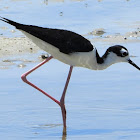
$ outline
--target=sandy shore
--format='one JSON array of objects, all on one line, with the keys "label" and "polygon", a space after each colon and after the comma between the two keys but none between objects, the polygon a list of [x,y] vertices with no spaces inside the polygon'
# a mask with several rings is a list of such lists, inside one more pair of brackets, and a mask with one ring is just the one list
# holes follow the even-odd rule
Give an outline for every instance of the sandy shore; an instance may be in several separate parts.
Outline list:
[{"label": "sandy shore", "polygon": [[22,37],[10,38],[1,37],[0,40],[0,69],[7,69],[11,67],[12,66],[16,66],[20,68],[26,67],[25,66],[29,63],[37,62],[43,59],[40,58],[42,57],[36,56],[36,53],[41,49],[34,44],[28,39],[26,37]]},{"label": "sandy shore", "polygon": [[125,34],[118,33],[113,35],[105,35],[106,31],[105,33],[104,29],[100,28],[102,29],[96,29],[93,31],[87,34],[89,35],[93,35],[97,37],[92,37],[94,38],[89,41],[94,42],[102,42],[117,43],[124,43],[128,42],[126,43],[136,42],[140,42],[140,29],[138,28],[134,31],[125,33]]},{"label": "sandy shore", "polygon": [[31,41],[24,37],[10,38],[1,37],[0,40],[0,57],[3,57],[11,55],[18,55],[28,53],[35,53],[39,50],[40,50],[36,45],[31,42]]}]

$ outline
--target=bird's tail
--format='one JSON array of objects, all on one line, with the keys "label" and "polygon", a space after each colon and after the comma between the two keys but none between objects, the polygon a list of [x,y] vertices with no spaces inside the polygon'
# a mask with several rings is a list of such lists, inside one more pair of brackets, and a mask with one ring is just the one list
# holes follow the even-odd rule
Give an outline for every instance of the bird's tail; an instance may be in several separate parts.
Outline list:
[{"label": "bird's tail", "polygon": [[0,16],[0,20],[1,20],[9,24],[15,26],[18,30],[19,28],[22,24],[20,24],[11,20],[10,20],[6,18],[4,18]]}]

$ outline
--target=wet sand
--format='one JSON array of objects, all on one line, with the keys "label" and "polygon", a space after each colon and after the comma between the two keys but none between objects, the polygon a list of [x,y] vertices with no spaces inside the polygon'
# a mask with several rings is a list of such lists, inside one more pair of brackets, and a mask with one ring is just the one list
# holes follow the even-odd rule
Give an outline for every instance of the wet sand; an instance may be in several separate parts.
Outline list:
[{"label": "wet sand", "polygon": [[0,45],[0,57],[6,57],[4,56],[15,55],[13,56],[24,54],[31,53],[35,53],[40,49],[35,45],[31,42],[31,41],[24,37],[9,38],[1,37],[0,40],[1,44]]}]

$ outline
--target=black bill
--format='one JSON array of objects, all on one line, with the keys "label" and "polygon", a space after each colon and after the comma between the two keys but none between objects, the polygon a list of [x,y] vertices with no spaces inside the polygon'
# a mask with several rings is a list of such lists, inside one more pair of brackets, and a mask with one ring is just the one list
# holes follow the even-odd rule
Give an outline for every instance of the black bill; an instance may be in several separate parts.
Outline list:
[{"label": "black bill", "polygon": [[140,70],[140,66],[139,68],[134,62],[129,59],[128,62],[139,70]]}]

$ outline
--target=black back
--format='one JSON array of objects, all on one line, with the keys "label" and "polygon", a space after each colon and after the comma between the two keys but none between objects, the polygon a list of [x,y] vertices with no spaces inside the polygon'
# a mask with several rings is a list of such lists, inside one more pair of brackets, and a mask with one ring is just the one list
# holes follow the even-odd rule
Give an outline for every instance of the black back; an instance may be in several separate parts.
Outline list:
[{"label": "black back", "polygon": [[64,30],[60,29],[53,29],[40,27],[31,25],[27,25],[21,24],[5,18],[0,19],[14,26],[18,29],[22,30],[44,41],[56,47],[62,52],[66,54],[69,54],[75,52],[89,52],[93,50],[93,47],[89,40],[86,39],[82,36],[78,34],[71,31]]}]

